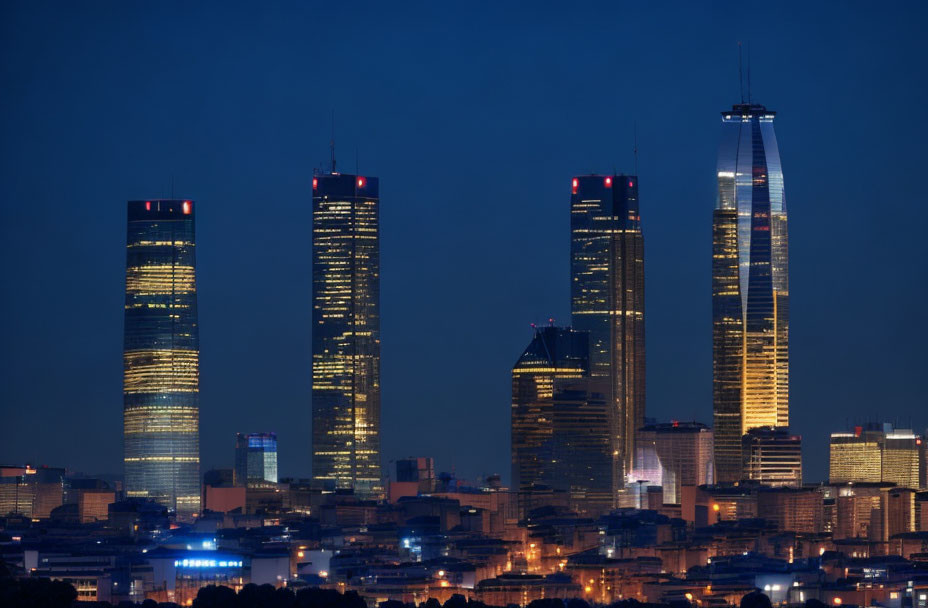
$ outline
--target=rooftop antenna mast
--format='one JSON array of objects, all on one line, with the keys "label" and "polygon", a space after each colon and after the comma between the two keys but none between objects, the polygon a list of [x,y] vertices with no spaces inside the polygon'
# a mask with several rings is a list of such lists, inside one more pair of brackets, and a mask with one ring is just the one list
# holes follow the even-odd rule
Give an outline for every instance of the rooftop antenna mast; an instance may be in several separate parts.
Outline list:
[{"label": "rooftop antenna mast", "polygon": [[750,104],[752,103],[751,88],[751,61],[750,44],[748,44],[747,52],[748,56],[747,73],[748,102]]},{"label": "rooftop antenna mast", "polygon": [[740,92],[741,104],[744,104],[744,97],[743,74],[742,49],[742,42],[738,40],[739,64],[739,86]]},{"label": "rooftop antenna mast", "polygon": [[332,112],[331,129],[330,151],[331,155],[331,172],[334,174],[336,171],[335,141],[335,112],[333,108]]},{"label": "rooftop antenna mast", "polygon": [[634,121],[634,143],[633,147],[634,161],[634,173],[637,178],[638,175],[638,151],[637,128],[637,121]]}]

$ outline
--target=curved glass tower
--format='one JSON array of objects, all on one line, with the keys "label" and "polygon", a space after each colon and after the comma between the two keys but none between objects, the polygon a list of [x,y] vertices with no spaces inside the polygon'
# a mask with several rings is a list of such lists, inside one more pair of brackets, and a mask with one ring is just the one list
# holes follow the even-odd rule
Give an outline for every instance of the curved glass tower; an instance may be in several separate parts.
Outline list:
[{"label": "curved glass tower", "polygon": [[152,498],[176,511],[179,518],[190,519],[200,508],[198,429],[199,418],[198,383],[199,344],[196,294],[194,204],[188,200],[128,201],[127,255],[124,344],[124,456],[126,492],[128,496]]},{"label": "curved glass tower", "polygon": [[751,428],[788,426],[789,367],[788,362],[788,238],[783,176],[773,124],[775,113],[758,104],[739,104],[722,114],[722,138],[718,160],[718,199],[713,215],[713,250],[712,279],[713,315],[713,384],[716,474],[718,482],[733,482],[742,479],[741,437]]}]

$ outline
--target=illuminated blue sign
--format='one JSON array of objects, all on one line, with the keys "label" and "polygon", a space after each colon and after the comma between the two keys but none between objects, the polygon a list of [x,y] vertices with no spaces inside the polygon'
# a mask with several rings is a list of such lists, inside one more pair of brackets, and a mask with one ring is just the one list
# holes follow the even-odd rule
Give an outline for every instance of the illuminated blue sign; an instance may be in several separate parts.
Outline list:
[{"label": "illuminated blue sign", "polygon": [[174,567],[191,568],[222,568],[243,567],[243,561],[239,560],[227,560],[205,559],[185,559],[181,560],[175,560]]}]

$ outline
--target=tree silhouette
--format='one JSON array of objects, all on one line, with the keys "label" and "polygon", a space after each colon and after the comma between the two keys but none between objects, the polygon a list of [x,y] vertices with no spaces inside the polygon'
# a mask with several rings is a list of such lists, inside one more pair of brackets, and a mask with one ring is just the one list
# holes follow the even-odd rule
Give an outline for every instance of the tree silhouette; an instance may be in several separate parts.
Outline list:
[{"label": "tree silhouette", "polygon": [[754,591],[742,597],[740,604],[740,608],[772,608],[771,602],[768,596],[759,591]]}]

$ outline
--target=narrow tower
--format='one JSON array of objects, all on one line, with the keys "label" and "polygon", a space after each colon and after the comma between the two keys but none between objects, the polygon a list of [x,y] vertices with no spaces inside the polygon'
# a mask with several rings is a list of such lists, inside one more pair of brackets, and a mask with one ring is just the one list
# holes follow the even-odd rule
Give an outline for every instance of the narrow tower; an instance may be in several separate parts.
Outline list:
[{"label": "narrow tower", "polygon": [[313,175],[312,388],[312,466],[314,479],[336,488],[352,488],[359,496],[382,497],[380,439],[380,313],[379,178],[335,173],[333,159],[333,171]]},{"label": "narrow tower", "polygon": [[590,332],[590,376],[606,380],[607,400],[612,404],[611,412],[615,462],[613,481],[614,490],[621,487],[634,465],[636,433],[644,424],[645,400],[644,249],[638,198],[638,180],[636,176],[618,175],[588,175],[573,178],[571,186],[571,297],[572,327],[577,330]]},{"label": "narrow tower", "polygon": [[180,519],[189,519],[200,510],[199,451],[198,446],[199,402],[199,345],[195,267],[195,222],[194,203],[189,200],[128,201],[127,258],[124,338],[124,459],[126,492],[129,497],[151,498],[175,510]]},{"label": "narrow tower", "polygon": [[739,104],[722,113],[722,137],[718,161],[718,199],[713,215],[712,297],[713,301],[713,389],[716,474],[718,482],[736,482],[745,476],[741,455],[742,436],[755,427],[788,427],[789,366],[788,361],[788,326],[789,312],[787,215],[784,194],[783,176],[773,124],[775,113],[758,104]]}]

